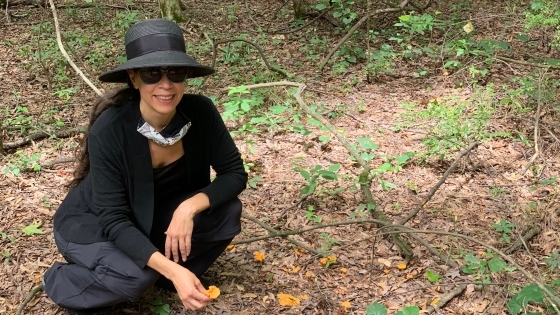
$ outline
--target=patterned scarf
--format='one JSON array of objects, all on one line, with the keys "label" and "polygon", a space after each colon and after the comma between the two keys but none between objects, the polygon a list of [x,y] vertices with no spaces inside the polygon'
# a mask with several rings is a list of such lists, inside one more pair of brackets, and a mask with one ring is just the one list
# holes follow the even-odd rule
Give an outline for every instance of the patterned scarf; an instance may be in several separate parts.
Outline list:
[{"label": "patterned scarf", "polygon": [[165,146],[173,145],[174,144],[183,138],[191,126],[191,122],[188,118],[178,114],[176,114],[171,120],[167,126],[166,126],[159,132],[154,128],[150,125],[141,117],[138,123],[137,131],[149,139],[160,145]]}]

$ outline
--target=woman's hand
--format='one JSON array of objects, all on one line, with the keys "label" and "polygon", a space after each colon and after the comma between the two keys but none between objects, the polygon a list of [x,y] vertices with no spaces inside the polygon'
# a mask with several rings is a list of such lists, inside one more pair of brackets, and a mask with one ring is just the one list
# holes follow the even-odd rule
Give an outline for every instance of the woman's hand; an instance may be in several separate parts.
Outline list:
[{"label": "woman's hand", "polygon": [[175,263],[168,259],[159,252],[155,252],[150,257],[146,265],[155,270],[168,279],[171,280],[177,291],[179,297],[185,307],[190,310],[197,310],[209,304],[211,300],[205,293],[205,289],[198,278],[189,270]]},{"label": "woman's hand", "polygon": [[177,269],[170,279],[173,283],[182,302],[185,307],[190,310],[197,310],[209,304],[212,300],[205,293],[205,289],[197,277],[187,269],[177,265]]},{"label": "woman's hand", "polygon": [[165,255],[169,260],[172,257],[175,262],[179,262],[179,257],[185,262],[191,250],[191,238],[194,224],[193,219],[196,214],[208,208],[210,205],[208,197],[203,193],[199,193],[181,203],[174,213],[172,219],[166,232]]}]

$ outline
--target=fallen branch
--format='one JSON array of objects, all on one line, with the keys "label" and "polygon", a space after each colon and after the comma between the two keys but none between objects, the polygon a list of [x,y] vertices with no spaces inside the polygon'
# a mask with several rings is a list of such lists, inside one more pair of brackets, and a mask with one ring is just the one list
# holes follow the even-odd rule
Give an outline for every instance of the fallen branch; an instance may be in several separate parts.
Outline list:
[{"label": "fallen branch", "polygon": [[65,158],[61,158],[57,159],[49,160],[43,163],[41,163],[41,167],[50,166],[52,166],[58,164],[74,162],[75,160],[75,158],[71,157],[67,157]]},{"label": "fallen branch", "polygon": [[23,139],[12,142],[7,142],[3,144],[3,149],[5,150],[17,148],[28,144],[32,141],[35,141],[50,137],[54,135],[57,138],[66,138],[71,137],[83,132],[78,128],[74,129],[59,131],[52,133],[41,132],[33,134]]},{"label": "fallen branch", "polygon": [[[243,212],[242,217],[251,221],[257,224],[266,230],[271,234],[277,235],[273,237],[282,237],[286,239],[295,245],[303,248],[310,252],[311,252],[322,257],[326,257],[329,255],[323,252],[318,251],[311,247],[303,243],[291,238],[287,237],[287,235],[281,235],[282,233],[254,217],[248,214]],[[251,240],[250,242],[254,242],[256,240],[249,239],[244,242],[238,241],[231,242],[232,245],[247,243]],[[294,234],[299,234],[298,232]]]},{"label": "fallen branch", "polygon": [[21,315],[24,308],[34,297],[37,293],[43,290],[43,285],[41,284],[32,289],[29,293],[28,295],[22,303],[21,303],[16,312],[15,315]]},{"label": "fallen branch", "polygon": [[479,145],[475,142],[468,146],[464,151],[460,152],[453,162],[440,179],[432,188],[427,195],[422,201],[421,203],[417,205],[415,209],[414,209],[403,219],[397,222],[399,225],[403,225],[413,218],[432,197],[439,188],[445,181],[451,173],[457,166],[462,157],[469,153],[472,149]]},{"label": "fallen branch", "polygon": [[55,27],[56,36],[58,45],[61,52],[65,58],[71,66],[76,72],[84,81],[89,86],[95,91],[98,96],[102,94],[100,90],[96,88],[93,84],[75,64],[71,59],[65,49],[62,42],[60,32],[58,19],[55,5],[53,0],[49,0],[50,5],[52,10]]},{"label": "fallen branch", "polygon": [[409,0],[404,0],[395,8],[378,9],[372,12],[369,12],[364,15],[347,33],[327,55],[319,65],[319,69],[322,70],[326,64],[334,54],[353,34],[361,25],[371,17],[378,14],[383,13],[397,12],[402,11],[407,4]]},{"label": "fallen branch", "polygon": [[525,61],[521,60],[518,60],[506,57],[500,56],[498,56],[494,57],[499,60],[506,61],[512,63],[524,65],[533,67],[542,68],[556,68],[556,69],[560,68],[560,66],[551,65],[535,63]]},{"label": "fallen branch", "polygon": [[434,311],[439,309],[444,306],[450,301],[461,294],[466,290],[467,286],[467,284],[464,284],[460,285],[455,289],[449,292],[440,298],[440,299],[435,305],[431,305],[427,308],[427,312],[430,313]]}]

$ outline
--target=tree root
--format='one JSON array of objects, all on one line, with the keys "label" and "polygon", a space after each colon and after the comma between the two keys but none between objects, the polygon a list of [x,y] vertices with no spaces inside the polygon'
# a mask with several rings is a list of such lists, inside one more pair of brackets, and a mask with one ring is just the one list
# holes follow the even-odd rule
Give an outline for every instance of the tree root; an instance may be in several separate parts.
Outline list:
[{"label": "tree root", "polygon": [[37,293],[43,290],[43,286],[44,285],[40,284],[39,285],[35,287],[30,291],[28,295],[22,303],[21,303],[16,312],[15,315],[21,315],[24,308],[34,297]]}]

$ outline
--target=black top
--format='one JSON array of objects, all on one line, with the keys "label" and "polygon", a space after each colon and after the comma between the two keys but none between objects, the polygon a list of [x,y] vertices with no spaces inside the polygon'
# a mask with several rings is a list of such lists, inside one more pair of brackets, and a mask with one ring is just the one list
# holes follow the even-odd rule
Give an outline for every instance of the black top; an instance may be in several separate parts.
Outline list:
[{"label": "black top", "polygon": [[158,248],[160,252],[165,252],[166,231],[173,216],[174,211],[179,205],[183,201],[193,194],[189,188],[185,185],[187,178],[187,167],[183,156],[170,164],[160,168],[153,169],[154,185],[154,214],[150,237],[151,242]]},{"label": "black top", "polygon": [[[137,124],[141,116],[138,101],[111,108],[104,111],[93,125],[88,134],[88,150],[90,161],[90,171],[87,177],[77,186],[71,190],[56,212],[54,219],[54,228],[65,240],[76,243],[85,244],[110,240],[142,269],[150,257],[157,249],[150,241],[149,237],[152,227],[154,212],[154,184],[152,163],[147,139],[136,130]],[[192,126],[182,140],[184,151],[184,160],[188,173],[187,180],[181,188],[181,192],[204,192],[210,200],[210,208],[200,213],[212,217],[212,210],[230,202],[245,188],[247,180],[240,154],[216,108],[207,97],[186,94],[178,105],[176,115],[183,115],[191,121]],[[210,173],[211,166],[216,173],[216,178],[211,182]]]}]

